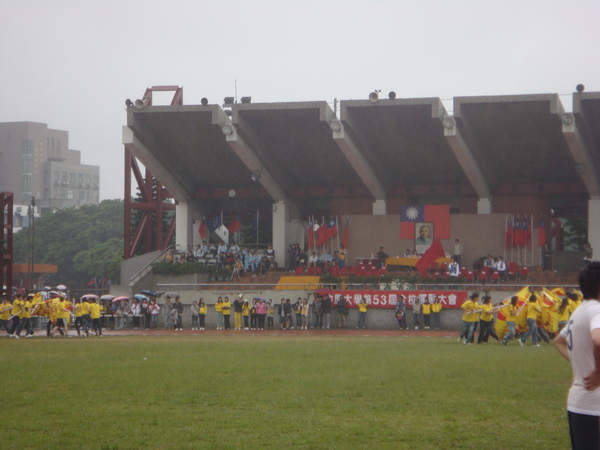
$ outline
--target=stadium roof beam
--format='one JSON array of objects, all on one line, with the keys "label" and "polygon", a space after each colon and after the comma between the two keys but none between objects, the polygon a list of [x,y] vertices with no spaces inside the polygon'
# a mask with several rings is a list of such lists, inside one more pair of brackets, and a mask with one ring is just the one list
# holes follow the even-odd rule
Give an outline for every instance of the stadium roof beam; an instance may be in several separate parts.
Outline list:
[{"label": "stadium roof beam", "polygon": [[478,214],[488,214],[492,212],[491,197],[491,191],[482,171],[471,150],[458,127],[454,117],[447,115],[445,117],[441,116],[439,117],[442,123],[444,130],[444,135],[450,146],[457,160],[474,189],[479,198],[478,205]]},{"label": "stadium roof beam", "polygon": [[585,96],[592,100],[597,100],[600,105],[600,93],[592,93],[588,94],[580,93],[573,93],[573,114],[567,113],[560,114],[560,118],[562,122],[562,132],[565,138],[568,147],[573,157],[576,172],[581,178],[586,187],[591,198],[600,199],[600,178],[596,162],[592,154],[600,152],[600,148],[594,149],[593,147],[594,143],[586,112],[582,105],[582,97]]},{"label": "stadium roof beam", "polygon": [[335,119],[330,122],[334,140],[344,155],[368,189],[375,200],[373,207],[373,215],[386,215],[386,209],[385,204],[386,196],[386,191],[383,185],[373,170],[364,157],[359,146],[355,141],[346,131],[345,126],[340,120]]},{"label": "stadium roof beam", "polygon": [[243,138],[239,132],[238,127],[243,129],[243,133],[250,136],[252,133],[249,127],[239,118],[236,126],[232,123],[225,123],[222,127],[222,131],[226,138],[227,142],[239,159],[241,160],[251,173],[251,179],[256,182],[260,183],[276,203],[284,202],[287,206],[291,208],[292,214],[299,218],[300,215],[299,210],[287,196],[284,187],[277,181],[257,155],[250,141]]},{"label": "stadium roof beam", "polygon": [[173,174],[168,171],[145,145],[141,141],[136,135],[133,129],[127,126],[123,126],[122,131],[122,143],[133,155],[140,159],[143,163],[152,173],[167,189],[177,202],[184,202],[188,201],[190,197],[186,190]]}]

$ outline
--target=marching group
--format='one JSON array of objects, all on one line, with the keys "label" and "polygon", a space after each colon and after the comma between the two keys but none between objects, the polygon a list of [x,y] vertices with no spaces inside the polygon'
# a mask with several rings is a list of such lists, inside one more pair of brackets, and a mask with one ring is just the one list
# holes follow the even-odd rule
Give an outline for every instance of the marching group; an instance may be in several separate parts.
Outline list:
[{"label": "marching group", "polygon": [[[479,293],[473,293],[461,306],[463,313],[462,319],[463,323],[458,342],[467,345],[474,343],[474,334],[479,325],[479,332],[477,344],[487,343],[490,337],[495,339],[504,345],[508,345],[511,340],[517,338],[522,347],[530,337],[534,347],[540,347],[539,341],[543,340],[546,344],[551,342],[551,334],[558,332],[567,324],[571,315],[582,302],[581,296],[574,292],[567,292],[560,301],[553,305],[556,311],[558,326],[557,330],[548,330],[542,324],[542,309],[541,300],[535,293],[531,293],[526,301],[519,303],[519,296],[514,296],[507,302],[503,302],[498,305],[493,305],[490,296],[483,296],[481,305],[479,301]],[[494,313],[502,311],[506,321],[507,333],[499,337],[494,327]],[[527,329],[519,334],[517,330],[517,321],[522,312],[525,316]]]}]

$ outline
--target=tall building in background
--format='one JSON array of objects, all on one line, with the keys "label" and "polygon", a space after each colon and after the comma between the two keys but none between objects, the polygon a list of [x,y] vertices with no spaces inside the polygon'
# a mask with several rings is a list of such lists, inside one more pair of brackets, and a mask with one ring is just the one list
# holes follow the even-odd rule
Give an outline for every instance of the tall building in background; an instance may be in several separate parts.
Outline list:
[{"label": "tall building in background", "polygon": [[[0,191],[12,191],[14,195],[15,212],[21,205],[21,210],[27,217],[27,207],[31,205],[33,196],[37,210],[42,215],[55,209],[74,207],[89,203],[99,204],[99,166],[81,164],[81,151],[69,149],[67,131],[49,129],[47,124],[31,122],[0,123]],[[15,216],[17,228],[20,219]]]}]

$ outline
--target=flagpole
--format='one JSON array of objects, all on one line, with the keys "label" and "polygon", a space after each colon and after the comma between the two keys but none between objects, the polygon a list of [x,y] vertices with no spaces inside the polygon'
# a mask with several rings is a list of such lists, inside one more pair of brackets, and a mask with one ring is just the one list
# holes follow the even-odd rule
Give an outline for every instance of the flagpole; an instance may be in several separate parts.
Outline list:
[{"label": "flagpole", "polygon": [[257,209],[257,217],[256,224],[257,222],[256,233],[256,247],[258,247],[259,235],[259,209]]},{"label": "flagpole", "polygon": [[531,216],[531,229],[530,227],[531,233],[531,248],[530,246],[531,254],[531,266],[533,266],[533,257],[534,259],[533,252],[534,254],[533,249],[533,213]]},{"label": "flagpole", "polygon": [[507,239],[508,223],[508,219],[506,215],[505,217],[505,223],[504,246],[503,258],[506,262],[506,251]]},{"label": "flagpole", "polygon": [[[524,233],[525,241],[523,246],[524,250],[524,264],[527,265],[527,232]],[[527,219],[525,215],[524,224],[526,227],[527,225]]]},{"label": "flagpole", "polygon": [[513,213],[512,222],[512,229],[510,246],[511,250],[511,261],[514,261],[514,236],[515,232],[514,225],[514,215]]},{"label": "flagpole", "polygon": [[340,248],[340,236],[339,238],[340,231],[339,226],[338,217],[336,214],[336,227],[337,231],[336,235],[337,247],[338,251]]}]

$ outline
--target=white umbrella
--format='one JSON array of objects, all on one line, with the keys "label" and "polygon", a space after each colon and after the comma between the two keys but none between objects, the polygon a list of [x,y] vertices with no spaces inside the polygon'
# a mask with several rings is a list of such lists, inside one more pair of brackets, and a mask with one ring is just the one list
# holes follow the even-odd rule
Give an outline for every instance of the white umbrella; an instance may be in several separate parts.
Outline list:
[{"label": "white umbrella", "polygon": [[61,284],[61,285],[56,286],[56,289],[59,290],[66,290],[67,288],[66,286]]}]

